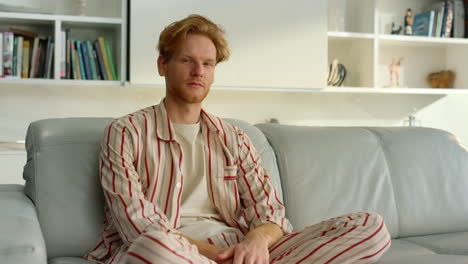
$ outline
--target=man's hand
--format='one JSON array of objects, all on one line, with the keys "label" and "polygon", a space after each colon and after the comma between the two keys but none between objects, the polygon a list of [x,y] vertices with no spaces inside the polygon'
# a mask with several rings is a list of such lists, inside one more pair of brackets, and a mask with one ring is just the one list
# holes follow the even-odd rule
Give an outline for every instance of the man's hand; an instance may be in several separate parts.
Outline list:
[{"label": "man's hand", "polygon": [[230,263],[235,264],[269,264],[269,255],[268,246],[270,239],[267,235],[260,233],[250,233],[246,236],[245,240],[240,243],[230,247],[216,257],[215,261],[222,264],[226,264]]}]

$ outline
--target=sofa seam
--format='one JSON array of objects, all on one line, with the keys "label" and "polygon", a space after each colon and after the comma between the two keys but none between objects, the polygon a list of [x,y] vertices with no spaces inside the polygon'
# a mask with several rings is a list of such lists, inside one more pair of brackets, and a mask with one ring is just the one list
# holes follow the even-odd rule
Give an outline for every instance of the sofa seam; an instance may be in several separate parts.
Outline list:
[{"label": "sofa seam", "polygon": [[381,136],[375,131],[372,129],[368,127],[362,129],[366,130],[374,136],[379,143],[380,148],[383,154],[387,170],[389,174],[389,178],[392,188],[392,192],[395,204],[395,209],[396,209],[398,225],[397,226],[397,236],[396,238],[400,237],[401,230],[400,225],[401,227],[400,210],[396,197],[395,190],[395,185],[392,176],[393,170],[388,160],[388,151],[387,151]]}]

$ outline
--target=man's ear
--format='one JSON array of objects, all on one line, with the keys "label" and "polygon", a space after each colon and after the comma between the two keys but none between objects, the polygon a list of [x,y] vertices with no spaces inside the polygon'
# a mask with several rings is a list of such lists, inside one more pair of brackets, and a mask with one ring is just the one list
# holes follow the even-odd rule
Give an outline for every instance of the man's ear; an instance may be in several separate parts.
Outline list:
[{"label": "man's ear", "polygon": [[161,55],[159,55],[157,61],[158,72],[160,76],[165,76],[167,64],[167,58],[165,56]]}]

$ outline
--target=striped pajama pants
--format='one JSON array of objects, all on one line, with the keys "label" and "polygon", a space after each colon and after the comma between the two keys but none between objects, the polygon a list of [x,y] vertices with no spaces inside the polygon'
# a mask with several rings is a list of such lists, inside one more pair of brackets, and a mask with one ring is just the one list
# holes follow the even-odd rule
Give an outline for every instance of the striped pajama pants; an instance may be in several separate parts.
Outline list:
[{"label": "striped pajama pants", "polygon": [[[391,239],[381,216],[377,214],[362,212],[336,217],[305,228],[287,235],[282,238],[274,245],[270,247],[270,263],[280,264],[303,263],[358,264],[375,263],[390,246]],[[197,247],[189,243],[186,239],[179,236],[162,232],[152,232],[141,235],[134,241],[123,258],[124,263],[134,264],[151,263],[155,264],[172,263],[214,264],[217,263],[199,254]],[[228,247],[229,245],[216,244],[222,247]]]}]

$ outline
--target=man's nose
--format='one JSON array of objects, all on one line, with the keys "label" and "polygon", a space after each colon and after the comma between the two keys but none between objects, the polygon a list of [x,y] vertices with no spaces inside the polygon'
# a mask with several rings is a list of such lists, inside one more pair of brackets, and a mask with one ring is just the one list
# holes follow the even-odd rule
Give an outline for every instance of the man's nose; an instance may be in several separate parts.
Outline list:
[{"label": "man's nose", "polygon": [[204,75],[204,68],[202,64],[200,63],[195,63],[192,70],[192,75],[196,76],[201,77]]}]

